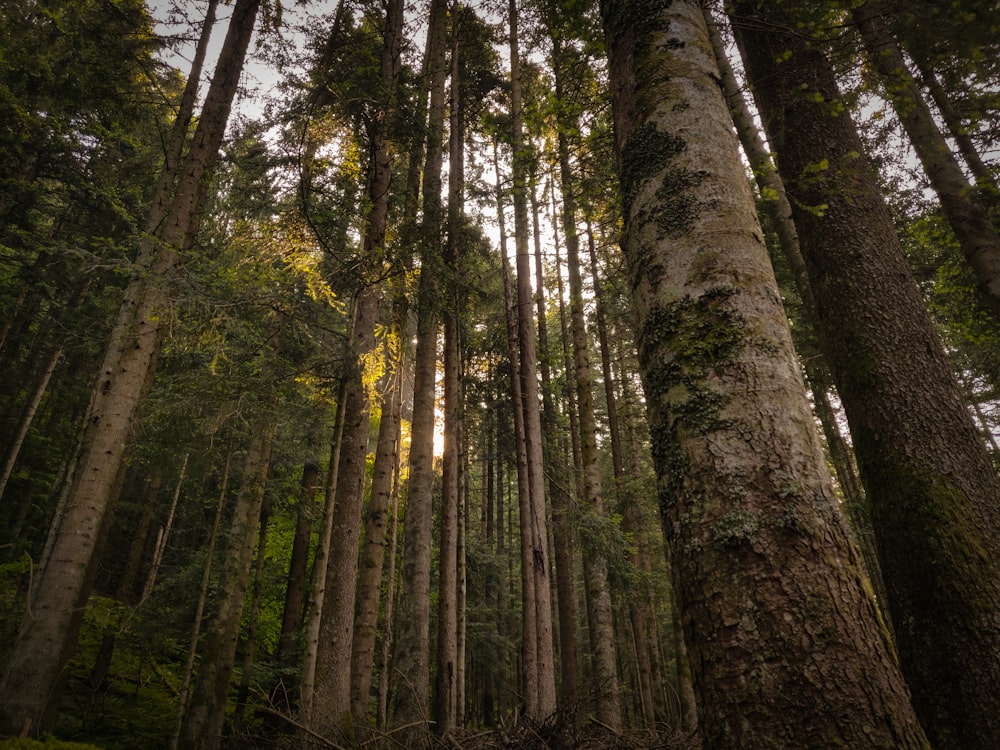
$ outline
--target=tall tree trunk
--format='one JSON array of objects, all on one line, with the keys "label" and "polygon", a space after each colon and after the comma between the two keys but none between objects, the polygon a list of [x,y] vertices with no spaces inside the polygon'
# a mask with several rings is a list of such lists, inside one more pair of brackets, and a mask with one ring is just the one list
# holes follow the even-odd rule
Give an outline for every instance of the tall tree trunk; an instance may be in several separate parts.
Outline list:
[{"label": "tall tree trunk", "polygon": [[[610,521],[605,514],[604,509],[589,351],[589,341],[585,322],[579,240],[574,192],[576,183],[570,164],[570,147],[566,132],[579,126],[568,119],[565,108],[560,107],[557,113],[558,123],[557,139],[563,200],[562,220],[570,290],[570,325],[572,333],[574,357],[574,379],[579,411],[584,496],[583,501],[596,526]],[[608,576],[608,562],[597,541],[592,539],[583,543],[584,574],[587,591],[588,620],[591,630],[593,686],[598,717],[604,724],[615,730],[621,728],[622,718],[616,660],[613,615]],[[553,47],[556,98],[562,100],[561,44],[554,38]]]},{"label": "tall tree trunk", "polygon": [[[518,321],[507,251],[507,238],[497,153],[497,144],[494,140],[494,166],[497,180],[496,189],[500,235],[500,257],[503,286],[507,342],[507,351],[511,374],[510,380],[514,445],[519,509],[523,527],[530,516],[530,482],[528,470],[527,442],[525,438],[524,411],[521,407],[523,382],[517,375],[519,367]],[[532,571],[532,548],[523,532],[521,538],[521,597],[522,601],[521,624],[522,635],[520,664],[521,670],[521,688],[526,712],[533,711],[538,691],[537,680],[537,652],[536,601],[533,590],[535,581]],[[498,557],[503,546],[502,539],[498,538]],[[502,507],[498,507],[498,519],[503,518]],[[502,470],[502,460],[498,465],[498,472]],[[499,534],[503,526],[498,522]]]},{"label": "tall tree trunk", "polygon": [[181,685],[178,691],[175,719],[168,746],[172,750],[177,750],[185,716],[194,669],[204,610],[208,597],[214,551],[217,541],[220,524],[227,494],[232,453],[227,455],[209,538],[206,547],[205,558],[193,622]]},{"label": "tall tree trunk", "polygon": [[1000,318],[1000,236],[985,208],[977,199],[949,145],[940,131],[920,90],[909,71],[907,64],[884,15],[886,7],[884,2],[870,0],[853,9],[853,17],[863,40],[869,60],[878,71],[884,83],[884,92],[892,103],[959,243],[963,254],[975,273],[984,302],[996,318]]},{"label": "tall tree trunk", "polygon": [[50,564],[46,566],[20,630],[0,684],[0,732],[12,734],[47,732],[54,723],[60,676],[74,648],[92,583],[101,531],[113,503],[112,492],[137,411],[155,367],[165,331],[162,321],[169,313],[164,281],[176,274],[177,248],[182,247],[193,216],[198,208],[194,203],[200,181],[206,178],[215,163],[261,0],[237,0],[194,138],[163,221],[152,224],[157,209],[152,210],[148,226],[163,227],[158,238],[150,231],[143,237],[139,253],[141,271],[128,287],[91,400],[83,450],[75,472],[68,507],[53,548]]},{"label": "tall tree trunk", "polygon": [[542,424],[546,469],[547,489],[551,499],[552,543],[555,571],[560,677],[560,702],[569,704],[578,691],[578,652],[576,638],[576,595],[574,583],[573,530],[569,516],[572,498],[568,488],[569,474],[565,452],[560,450],[562,431],[559,427],[557,410],[554,403],[551,371],[552,351],[549,344],[546,315],[546,301],[539,215],[540,209],[537,193],[537,169],[533,169],[530,189],[536,277],[539,281],[536,297],[538,328],[539,364],[542,388]]},{"label": "tall tree trunk", "polygon": [[814,409],[822,427],[837,479],[845,500],[847,512],[858,538],[867,569],[877,592],[881,610],[885,613],[885,590],[871,533],[871,517],[855,467],[853,454],[841,434],[828,396],[834,380],[824,356],[805,357],[805,347],[814,348],[811,339],[820,326],[820,320],[792,215],[792,210],[783,181],[777,171],[743,96],[742,89],[727,58],[723,39],[716,22],[706,12],[706,20],[712,45],[720,71],[722,85],[738,135],[764,200],[763,205],[778,238],[781,251],[790,271],[802,304],[803,323],[797,335],[793,329],[793,340],[803,360],[807,383],[813,394]]},{"label": "tall tree trunk", "polygon": [[[405,335],[406,299],[398,295],[392,337],[394,343],[386,348],[386,376],[387,386],[380,419],[369,502],[365,516],[364,542],[359,569],[358,594],[352,648],[351,682],[353,719],[355,727],[366,727],[368,718],[383,575],[386,568],[386,542],[395,471],[399,461],[398,437],[401,415],[403,363],[401,338]],[[387,572],[392,575],[394,561],[390,558]]]},{"label": "tall tree trunk", "polygon": [[202,659],[178,742],[180,750],[196,750],[218,748],[221,742],[225,711],[240,631],[242,609],[250,577],[253,554],[265,491],[265,483],[269,468],[273,427],[265,424],[252,438],[245,458],[242,484],[238,494],[229,536],[230,545],[225,556],[218,585],[219,595],[218,607],[208,627],[201,652]]},{"label": "tall tree trunk", "polygon": [[[845,111],[830,63],[800,30],[800,5],[789,3],[764,9],[744,1],[735,5],[734,24],[771,144],[779,155],[778,168],[795,203],[793,210],[821,320],[821,342],[845,408],[862,477],[872,509],[875,532],[902,664],[919,718],[936,748],[986,748],[1000,745],[1000,639],[1000,485],[922,301],[854,125]],[[777,65],[773,55],[791,53],[788,64]]]},{"label": "tall tree trunk", "polygon": [[448,270],[443,297],[450,303],[444,313],[444,330],[442,496],[439,524],[437,653],[435,722],[437,733],[444,735],[455,729],[458,712],[458,613],[457,604],[459,485],[460,458],[459,425],[461,391],[460,386],[459,302],[458,285],[461,274],[461,237],[464,227],[464,132],[460,50],[459,43],[461,11],[456,0],[452,7],[448,199],[447,212],[447,238],[443,263]]},{"label": "tall tree trunk", "polygon": [[375,332],[379,308],[377,288],[369,286],[358,291],[355,323],[350,352],[346,359],[347,372],[341,445],[331,532],[330,553],[326,560],[325,593],[321,614],[313,699],[307,725],[322,736],[333,739],[351,731],[350,665],[351,661],[363,489],[370,429],[370,401],[368,388],[365,384],[364,363],[376,345]]},{"label": "tall tree trunk", "polygon": [[[330,738],[350,729],[352,716],[351,687],[353,638],[358,570],[359,540],[370,426],[370,394],[365,382],[364,364],[376,348],[375,329],[378,321],[380,284],[375,281],[365,281],[358,294],[344,415],[345,428],[341,448],[332,533],[334,541],[327,563],[327,591],[321,620],[315,692],[309,723],[312,729]],[[372,137],[368,192],[369,206],[364,236],[362,261],[371,280],[384,275],[386,231],[393,160],[389,140],[391,123],[395,116],[395,94],[400,64],[399,58],[402,41],[402,0],[392,0],[387,6],[381,55],[379,85],[382,105]]]},{"label": "tall tree trunk", "polygon": [[315,509],[315,496],[318,482],[319,466],[310,460],[304,464],[299,499],[296,512],[297,517],[291,553],[276,658],[279,665],[284,668],[293,668],[300,654],[300,639],[305,609],[310,539]]},{"label": "tall tree trunk", "polygon": [[428,721],[430,669],[430,583],[431,561],[434,421],[435,393],[439,313],[437,299],[441,269],[441,240],[442,208],[440,199],[445,107],[445,83],[448,72],[446,62],[448,47],[447,0],[432,0],[427,43],[426,63],[429,79],[429,101],[425,165],[422,185],[423,201],[421,263],[417,305],[417,338],[414,366],[413,418],[411,423],[410,472],[405,514],[402,588],[398,616],[400,628],[397,638],[395,663],[400,677],[399,687],[395,694],[395,721],[398,726],[420,727]]},{"label": "tall tree trunk", "polygon": [[601,7],[609,51],[616,141],[625,221],[623,242],[637,317],[640,364],[649,415],[653,456],[659,481],[659,504],[699,700],[702,739],[706,748],[754,747],[759,745],[927,747],[874,603],[863,587],[861,563],[835,501],[774,279],[739,155],[699,2],[674,0],[652,16],[639,14],[631,0],[606,0]]},{"label": "tall tree trunk", "polygon": [[526,158],[522,128],[522,111],[518,31],[518,14],[515,0],[509,0],[511,78],[511,108],[513,163],[513,196],[515,229],[519,363],[518,375],[521,381],[522,401],[517,407],[524,410],[525,438],[529,484],[528,515],[521,518],[523,544],[531,548],[531,571],[535,604],[535,656],[532,661],[538,673],[528,681],[535,686],[535,692],[526,694],[525,712],[534,719],[543,719],[556,710],[555,667],[552,626],[550,574],[548,556],[548,537],[546,525],[545,488],[537,364],[536,336],[532,314],[531,259],[528,242]]},{"label": "tall tree trunk", "polygon": [[986,189],[991,202],[995,204],[998,194],[998,186],[992,171],[987,167],[973,141],[955,109],[948,94],[931,67],[918,58],[914,61],[920,75],[957,146],[979,187]]},{"label": "tall tree trunk", "polygon": [[[388,723],[388,699],[390,682],[389,667],[393,644],[392,640],[397,572],[399,524],[399,492],[401,461],[400,462],[402,415],[402,382],[396,397],[399,402],[396,407],[400,414],[396,421],[396,434],[395,439],[397,450],[393,470],[389,515],[390,524],[386,592],[386,600],[382,628],[383,636],[381,652],[379,656],[380,675],[377,715],[377,726],[380,731],[386,731]],[[403,374],[401,367],[398,378],[402,381]]]},{"label": "tall tree trunk", "polygon": [[[627,471],[624,455],[624,442],[620,426],[605,308],[606,304],[597,261],[596,245],[591,219],[587,218],[587,232],[590,267],[595,299],[595,325],[600,353],[606,403],[618,512],[622,515],[621,529],[633,539],[633,545],[628,552],[628,558],[635,571],[642,575],[644,567],[640,551],[640,539],[646,527],[645,514],[640,506],[641,494],[630,491],[629,484],[636,485],[640,477]],[[643,720],[647,726],[653,726],[656,720],[651,637],[653,630],[653,613],[648,606],[650,599],[650,588],[646,579],[640,578],[639,591],[626,593],[628,612],[634,641],[637,677]]]},{"label": "tall tree trunk", "polygon": [[254,666],[258,644],[259,621],[261,604],[261,590],[263,583],[264,565],[266,558],[267,534],[270,517],[269,503],[264,503],[260,516],[256,552],[253,568],[253,576],[250,594],[250,609],[248,615],[248,625],[240,681],[232,721],[234,728],[239,728],[243,723],[250,687],[252,671]]},{"label": "tall tree trunk", "polygon": [[[345,408],[347,397],[348,380],[346,372],[339,383],[333,436],[331,441],[330,456],[326,474],[322,520],[313,561],[305,630],[303,637],[303,652],[299,685],[299,715],[308,721],[312,714],[315,695],[316,674],[322,617],[326,595],[326,580],[327,564],[331,551],[335,503],[342,443],[345,429]],[[356,300],[352,300],[348,333],[349,341],[353,336],[353,329],[356,312]]]}]

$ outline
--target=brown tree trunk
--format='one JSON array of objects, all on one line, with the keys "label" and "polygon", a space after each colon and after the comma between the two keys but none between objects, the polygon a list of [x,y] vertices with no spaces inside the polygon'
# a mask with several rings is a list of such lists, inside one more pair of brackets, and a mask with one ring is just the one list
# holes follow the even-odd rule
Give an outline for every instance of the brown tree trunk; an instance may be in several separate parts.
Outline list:
[{"label": "brown tree trunk", "polygon": [[220,747],[230,680],[234,666],[240,630],[242,610],[250,577],[254,547],[260,520],[270,459],[272,428],[266,424],[252,437],[245,459],[242,484],[238,494],[229,536],[230,545],[225,556],[218,585],[219,597],[218,607],[208,627],[201,651],[202,659],[178,742],[180,750],[210,749]]},{"label": "brown tree trunk", "polygon": [[255,558],[253,566],[253,576],[250,594],[250,609],[248,613],[248,625],[240,681],[232,721],[233,726],[238,729],[243,723],[250,687],[252,672],[256,658],[261,602],[261,590],[263,583],[264,564],[266,558],[267,534],[270,517],[269,503],[265,503],[261,510]]},{"label": "brown tree trunk", "polygon": [[20,630],[0,684],[0,733],[44,733],[52,728],[59,696],[57,688],[63,669],[74,649],[93,578],[101,532],[113,503],[112,493],[137,410],[153,374],[165,331],[162,321],[169,314],[164,281],[176,273],[177,249],[185,244],[184,234],[198,208],[194,203],[199,184],[214,167],[261,0],[237,0],[219,59],[192,144],[162,222],[155,223],[155,205],[147,226],[162,231],[158,238],[151,231],[143,237],[139,253],[140,274],[130,283],[91,399],[83,450],[75,472],[68,508],[54,543],[50,564],[46,566]]},{"label": "brown tree trunk", "polygon": [[448,47],[447,0],[432,0],[426,63],[429,79],[429,101],[425,164],[422,187],[423,199],[421,266],[417,305],[417,338],[414,366],[413,418],[411,423],[410,472],[405,513],[402,588],[398,609],[399,631],[396,640],[395,664],[400,678],[395,696],[394,720],[397,726],[408,726],[417,732],[428,722],[430,667],[430,603],[431,543],[433,523],[432,500],[434,473],[433,460],[435,391],[439,314],[437,297],[441,272],[441,240],[442,208],[440,200],[445,108],[445,84],[448,72],[446,62]]},{"label": "brown tree trunk", "polygon": [[996,201],[998,190],[997,183],[992,171],[987,167],[973,141],[955,109],[948,94],[930,66],[917,58],[915,61],[922,80],[927,88],[950,133],[979,187],[987,189],[992,201]]},{"label": "brown tree trunk", "polygon": [[209,538],[206,546],[205,557],[198,597],[181,685],[178,691],[174,725],[169,741],[169,750],[177,750],[185,716],[200,636],[203,613],[208,597],[214,551],[217,542],[219,529],[226,498],[232,454],[227,455]]},{"label": "brown tree trunk", "polygon": [[[353,636],[351,676],[352,710],[355,728],[367,725],[377,635],[378,615],[382,589],[383,573],[386,569],[386,543],[395,472],[399,461],[398,435],[400,426],[403,370],[401,338],[404,334],[406,310],[403,299],[397,306],[392,336],[398,343],[386,352],[386,379],[388,383],[383,404],[376,447],[370,496],[365,518],[364,542],[359,570],[358,593]],[[387,571],[392,575],[393,567],[391,557]]]},{"label": "brown tree trunk", "polygon": [[369,206],[364,237],[362,261],[370,278],[358,292],[344,414],[344,429],[336,488],[331,553],[327,562],[326,584],[327,592],[321,619],[315,691],[309,724],[312,729],[330,738],[351,730],[352,718],[351,686],[353,640],[358,570],[359,542],[370,425],[371,404],[369,390],[365,383],[365,363],[376,347],[375,330],[378,321],[380,284],[376,281],[384,272],[386,232],[393,159],[389,141],[390,129],[395,111],[395,94],[402,40],[402,0],[394,0],[386,5],[386,19],[380,62],[381,109],[372,137],[368,192]]},{"label": "brown tree trunk", "polygon": [[292,668],[297,662],[300,652],[300,639],[305,610],[310,539],[315,511],[315,497],[318,480],[319,466],[312,462],[306,462],[303,468],[301,487],[296,513],[297,517],[289,565],[276,660],[283,668]]},{"label": "brown tree trunk", "polygon": [[984,303],[994,316],[1000,319],[1000,236],[985,208],[978,200],[945,138],[940,131],[924,98],[908,69],[906,61],[885,18],[885,3],[869,1],[853,9],[853,17],[864,43],[869,61],[878,71],[883,81],[885,94],[892,103],[941,205],[942,210],[956,236],[964,256],[976,275]]},{"label": "brown tree trunk", "polygon": [[537,369],[536,335],[532,311],[531,254],[529,250],[526,184],[527,173],[522,128],[522,111],[518,31],[518,14],[515,0],[509,0],[509,15],[511,72],[511,104],[513,167],[513,193],[516,257],[516,295],[519,354],[518,376],[521,382],[521,403],[515,407],[523,409],[529,485],[528,515],[521,517],[522,543],[530,548],[530,569],[533,580],[536,655],[525,665],[532,664],[537,672],[527,680],[534,690],[525,694],[525,711],[533,719],[544,719],[556,710],[555,669],[552,626],[551,597],[541,423]]},{"label": "brown tree trunk", "polygon": [[701,734],[706,748],[785,746],[927,747],[874,603],[863,587],[861,563],[835,501],[744,171],[699,2],[675,0],[653,16],[638,16],[631,1],[609,0],[601,5],[609,51],[616,141],[624,214],[623,244],[637,317],[640,364],[649,415],[652,450],[659,482],[659,505],[699,701]]},{"label": "brown tree trunk", "polygon": [[458,285],[461,274],[461,234],[464,222],[464,130],[459,32],[461,21],[461,12],[456,1],[452,6],[448,200],[447,213],[447,240],[444,255],[444,265],[449,271],[444,287],[444,297],[450,303],[444,313],[444,329],[442,497],[439,521],[437,656],[435,711],[436,732],[444,735],[455,729],[458,712],[458,602],[458,538],[460,448],[459,444],[460,384],[459,302]]},{"label": "brown tree trunk", "polygon": [[[589,352],[589,343],[584,316],[583,293],[575,197],[575,180],[570,164],[570,151],[567,131],[578,128],[578,124],[567,120],[565,107],[558,110],[558,149],[563,201],[562,219],[570,289],[570,326],[572,333],[574,357],[573,375],[579,411],[583,486],[584,492],[582,500],[596,527],[611,520],[605,517]],[[621,727],[622,720],[616,660],[613,615],[608,576],[608,563],[598,540],[590,539],[583,542],[584,575],[587,592],[588,621],[591,631],[593,682],[591,688],[596,701],[596,712],[600,721],[615,731]],[[556,97],[562,99],[561,44],[554,38],[553,47]]]},{"label": "brown tree trunk", "polygon": [[[778,167],[790,195],[796,198],[793,210],[821,320],[821,341],[847,415],[860,472],[867,491],[902,664],[917,713],[935,747],[987,748],[1000,745],[1000,638],[1000,484],[968,411],[911,273],[852,120],[844,109],[833,71],[822,50],[810,44],[800,28],[800,4],[764,7],[737,2],[734,26],[771,143],[779,155]],[[791,55],[787,64],[776,65],[774,55]]]}]

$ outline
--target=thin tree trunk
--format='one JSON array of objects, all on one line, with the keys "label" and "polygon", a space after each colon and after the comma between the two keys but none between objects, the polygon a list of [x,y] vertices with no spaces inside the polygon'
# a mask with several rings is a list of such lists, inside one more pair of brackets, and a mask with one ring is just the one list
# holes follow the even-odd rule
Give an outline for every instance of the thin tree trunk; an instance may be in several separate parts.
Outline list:
[{"label": "thin tree trunk", "polygon": [[931,67],[918,58],[914,61],[923,82],[927,87],[932,99],[979,187],[988,189],[991,200],[995,203],[998,192],[998,187],[992,171],[986,165],[968,132],[954,108],[950,98]]},{"label": "thin tree trunk", "polygon": [[199,592],[181,685],[178,692],[174,726],[170,737],[169,746],[170,750],[177,750],[187,708],[190,687],[193,675],[204,610],[207,601],[212,567],[212,561],[217,540],[222,514],[225,504],[232,455],[231,451],[227,456],[206,551]]},{"label": "thin tree trunk", "polygon": [[178,743],[180,750],[211,749],[220,746],[231,677],[234,666],[244,601],[250,577],[254,546],[257,536],[269,467],[273,428],[267,424],[251,439],[244,465],[242,484],[238,494],[229,536],[230,542],[220,575],[218,608],[206,632],[200,668],[193,688],[190,705],[184,720]]},{"label": "thin tree trunk", "polygon": [[[780,155],[777,167],[796,203],[792,208],[821,318],[821,341],[847,415],[861,476],[867,490],[902,665],[917,713],[935,747],[987,748],[1000,745],[1000,660],[1000,517],[1000,484],[972,421],[902,250],[873,172],[849,114],[830,115],[831,107],[840,113],[841,97],[830,63],[799,29],[796,3],[764,8],[737,3],[734,24],[771,144]],[[790,65],[774,63],[779,53],[791,53]],[[807,174],[818,161],[826,165],[821,174]],[[768,25],[768,35],[759,33],[759,23]],[[791,97],[792,88],[811,95]]]},{"label": "thin tree trunk", "polygon": [[[639,477],[626,471],[623,440],[620,427],[605,308],[605,293],[601,284],[593,229],[588,216],[587,233],[590,267],[595,299],[595,325],[601,358],[602,375],[607,408],[608,430],[610,441],[618,511],[622,515],[621,529],[634,540],[627,556],[633,568],[641,575],[643,570],[639,540],[646,527],[644,514],[639,506],[641,495],[629,491],[629,483],[637,483]],[[648,609],[649,589],[648,581],[640,578],[637,592],[628,591],[626,597],[635,650],[636,673],[643,719],[646,726],[653,726],[655,721],[654,689],[650,637],[654,622]]]},{"label": "thin tree trunk", "polygon": [[283,668],[293,668],[300,655],[300,639],[305,609],[310,539],[315,509],[315,497],[318,479],[319,466],[311,461],[304,464],[301,485],[301,490],[297,507],[297,518],[290,559],[276,660]]},{"label": "thin tree trunk", "polygon": [[457,602],[459,486],[459,465],[460,365],[458,284],[461,273],[461,234],[464,222],[464,152],[463,103],[461,95],[459,40],[461,12],[456,1],[452,6],[448,199],[447,212],[447,239],[443,263],[449,272],[443,293],[449,304],[444,313],[444,331],[442,497],[439,522],[437,651],[435,728],[439,734],[446,735],[455,728],[458,711],[458,615]]},{"label": "thin tree trunk", "polygon": [[651,17],[637,17],[631,3],[609,0],[601,5],[609,53],[616,141],[624,214],[623,248],[630,272],[653,455],[659,482],[659,504],[699,700],[701,734],[706,748],[754,747],[762,745],[927,747],[873,601],[863,589],[861,564],[835,500],[744,171],[699,2],[676,0]]},{"label": "thin tree trunk", "polygon": [[[605,516],[589,351],[589,342],[584,315],[582,274],[574,192],[575,180],[570,164],[570,150],[567,132],[578,127],[578,123],[568,121],[565,109],[560,107],[557,115],[559,124],[557,138],[563,201],[562,219],[570,289],[570,326],[572,333],[574,357],[574,379],[579,411],[584,502],[596,525],[611,521]],[[583,543],[584,574],[587,590],[588,621],[591,629],[593,686],[598,719],[614,730],[621,728],[622,718],[616,660],[613,615],[608,575],[608,563],[597,539]],[[556,98],[562,99],[561,43],[554,38],[553,47]]]},{"label": "thin tree trunk", "polygon": [[[377,726],[380,731],[386,731],[388,724],[388,700],[390,681],[389,668],[393,642],[392,638],[393,628],[396,582],[397,578],[397,558],[399,519],[399,489],[401,464],[400,455],[402,444],[401,428],[402,424],[401,404],[399,404],[400,418],[396,420],[396,438],[397,451],[394,465],[389,515],[389,521],[391,525],[388,555],[386,593],[386,601],[382,627],[383,637],[380,659],[380,675],[377,716]],[[401,402],[401,385],[397,397]],[[403,377],[401,370],[398,378]]]},{"label": "thin tree trunk", "polygon": [[430,603],[431,541],[433,524],[432,497],[434,474],[433,459],[435,390],[439,315],[437,298],[441,268],[441,240],[442,208],[440,199],[445,107],[445,83],[448,72],[446,62],[448,47],[447,0],[432,0],[426,59],[429,82],[429,98],[426,156],[422,187],[423,198],[421,270],[418,290],[417,339],[414,366],[413,420],[411,424],[410,473],[405,514],[402,589],[399,604],[400,630],[397,637],[395,662],[401,680],[395,695],[395,721],[398,726],[409,726],[415,736],[428,719],[430,670]]},{"label": "thin tree trunk", "polygon": [[269,503],[265,503],[260,514],[257,548],[253,569],[253,577],[250,594],[250,609],[248,615],[248,624],[242,670],[232,721],[234,728],[239,728],[243,724],[245,711],[249,693],[252,672],[256,657],[261,603],[261,588],[263,584],[263,574],[266,557],[267,534],[270,517]]},{"label": "thin tree trunk", "polygon": [[[338,392],[334,432],[331,443],[330,455],[325,484],[323,515],[313,563],[307,620],[303,639],[304,645],[299,690],[299,714],[308,722],[312,714],[315,694],[316,673],[322,615],[326,596],[326,574],[333,532],[334,510],[344,429],[348,381],[342,376]],[[355,309],[352,301],[350,330],[353,330]]]},{"label": "thin tree trunk", "polygon": [[954,232],[963,254],[975,273],[984,303],[996,318],[1000,318],[1000,236],[985,208],[977,199],[949,145],[939,129],[928,106],[908,69],[907,64],[884,16],[885,3],[868,1],[853,10],[853,17],[863,40],[869,61],[878,71],[883,80],[885,94],[892,103],[941,205],[942,210]]},{"label": "thin tree trunk", "polygon": [[359,728],[367,726],[377,633],[379,607],[385,570],[391,578],[394,567],[392,558],[386,563],[386,543],[395,472],[399,461],[398,436],[401,416],[403,363],[401,338],[405,335],[406,300],[398,298],[392,336],[395,344],[386,348],[386,388],[379,426],[368,507],[365,516],[364,542],[359,569],[358,594],[352,648],[351,683],[353,724]]},{"label": "thin tree trunk", "polygon": [[520,354],[518,375],[521,381],[522,401],[515,407],[523,409],[529,485],[528,515],[521,518],[523,544],[531,548],[530,569],[533,578],[535,645],[537,652],[531,662],[537,673],[528,680],[536,692],[526,694],[525,713],[537,720],[551,715],[556,710],[555,665],[552,627],[551,598],[542,438],[537,375],[536,335],[532,316],[531,257],[528,244],[528,224],[526,194],[526,171],[522,126],[522,111],[518,30],[518,14],[515,0],[509,0],[511,78],[511,107],[513,162],[513,198],[515,227],[518,341]]}]

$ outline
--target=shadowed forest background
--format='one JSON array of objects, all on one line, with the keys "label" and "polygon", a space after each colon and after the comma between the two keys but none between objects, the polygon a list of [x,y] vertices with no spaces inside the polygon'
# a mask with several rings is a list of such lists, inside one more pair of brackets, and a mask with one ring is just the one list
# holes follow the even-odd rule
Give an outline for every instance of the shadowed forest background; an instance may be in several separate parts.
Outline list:
[{"label": "shadowed forest background", "polygon": [[1000,746],[1000,411],[1000,192],[1000,6],[991,1],[605,0],[279,2],[275,0],[7,0],[0,11],[0,731],[0,747],[93,745],[104,748],[428,747],[909,748],[992,750]]}]

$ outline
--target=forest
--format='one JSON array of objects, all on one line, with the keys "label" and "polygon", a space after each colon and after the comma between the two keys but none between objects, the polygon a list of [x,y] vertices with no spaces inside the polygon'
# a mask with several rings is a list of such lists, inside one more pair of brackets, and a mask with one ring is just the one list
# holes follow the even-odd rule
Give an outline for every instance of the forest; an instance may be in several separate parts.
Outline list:
[{"label": "forest", "polygon": [[0,748],[512,748],[997,750],[1000,733],[1000,6],[991,0],[176,0],[5,0],[0,9]]}]

